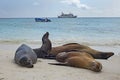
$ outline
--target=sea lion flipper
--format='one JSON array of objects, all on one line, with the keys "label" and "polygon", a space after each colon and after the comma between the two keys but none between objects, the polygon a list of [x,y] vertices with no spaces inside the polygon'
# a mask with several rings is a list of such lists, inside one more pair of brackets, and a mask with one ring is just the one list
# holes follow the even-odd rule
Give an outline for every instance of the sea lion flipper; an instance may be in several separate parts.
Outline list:
[{"label": "sea lion flipper", "polygon": [[47,53],[51,51],[52,47],[51,41],[50,41],[49,37],[49,33],[47,32],[43,35],[42,39],[42,43],[41,50]]},{"label": "sea lion flipper", "polygon": [[56,56],[52,54],[49,54],[44,57],[47,59],[56,59]]},{"label": "sea lion flipper", "polygon": [[[45,57],[49,58],[49,56],[48,56],[52,48],[52,46],[51,42],[49,38],[49,32],[47,32],[43,35],[42,40],[42,46],[40,48],[34,49],[33,49],[37,55],[38,58],[47,58]],[[50,56],[50,58],[51,58],[51,57]]]},{"label": "sea lion flipper", "polygon": [[99,56],[100,54],[100,59],[107,59],[115,54],[112,52],[100,52]]},{"label": "sea lion flipper", "polygon": [[46,38],[47,40],[49,36],[49,32],[47,32],[43,35],[42,40],[43,44],[45,41]]},{"label": "sea lion flipper", "polygon": [[49,63],[47,64],[54,65],[65,66],[69,66],[65,63]]}]

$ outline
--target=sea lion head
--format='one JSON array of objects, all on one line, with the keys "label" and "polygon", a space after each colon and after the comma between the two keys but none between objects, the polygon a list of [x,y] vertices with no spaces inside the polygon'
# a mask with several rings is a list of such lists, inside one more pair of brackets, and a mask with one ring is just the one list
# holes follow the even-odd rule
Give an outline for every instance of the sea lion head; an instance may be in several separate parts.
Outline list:
[{"label": "sea lion head", "polygon": [[102,64],[96,61],[92,61],[90,65],[89,69],[96,72],[100,72],[102,69]]},{"label": "sea lion head", "polygon": [[22,57],[19,62],[21,66],[24,66],[29,68],[33,68],[34,67],[32,63],[32,60],[31,60],[26,57]]}]

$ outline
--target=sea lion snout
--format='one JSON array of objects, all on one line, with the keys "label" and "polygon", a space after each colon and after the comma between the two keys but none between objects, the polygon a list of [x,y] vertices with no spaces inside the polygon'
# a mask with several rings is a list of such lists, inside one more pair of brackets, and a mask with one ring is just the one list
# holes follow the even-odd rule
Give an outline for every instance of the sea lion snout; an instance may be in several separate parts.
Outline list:
[{"label": "sea lion snout", "polygon": [[20,60],[20,64],[23,66],[30,68],[33,68],[34,67],[32,61],[30,60],[26,57],[22,57]]},{"label": "sea lion snout", "polygon": [[26,67],[31,68],[35,67],[33,66],[33,62],[31,60],[27,60],[27,64]]},{"label": "sea lion snout", "polygon": [[90,70],[97,72],[100,72],[102,69],[102,64],[96,61],[94,61],[91,63]]},{"label": "sea lion snout", "polygon": [[31,68],[35,67],[32,65],[27,65],[26,67]]}]

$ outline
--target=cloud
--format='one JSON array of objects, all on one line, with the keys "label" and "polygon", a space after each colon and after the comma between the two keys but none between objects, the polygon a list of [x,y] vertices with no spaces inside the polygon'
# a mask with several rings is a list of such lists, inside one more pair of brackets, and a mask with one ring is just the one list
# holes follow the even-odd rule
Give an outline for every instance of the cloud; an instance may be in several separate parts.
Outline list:
[{"label": "cloud", "polygon": [[78,8],[85,10],[86,10],[91,8],[85,4],[83,4],[79,1],[81,0],[63,0],[60,2],[65,3],[69,5],[74,5]]}]

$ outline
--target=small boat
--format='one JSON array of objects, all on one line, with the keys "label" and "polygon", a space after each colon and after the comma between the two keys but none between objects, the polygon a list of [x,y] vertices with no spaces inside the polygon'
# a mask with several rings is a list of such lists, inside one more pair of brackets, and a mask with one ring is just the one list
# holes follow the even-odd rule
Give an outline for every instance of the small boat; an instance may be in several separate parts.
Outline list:
[{"label": "small boat", "polygon": [[73,13],[66,14],[62,13],[59,17],[58,15],[58,18],[76,18],[78,17],[72,14]]},{"label": "small boat", "polygon": [[35,21],[38,22],[51,22],[51,20],[47,18],[35,18]]}]

